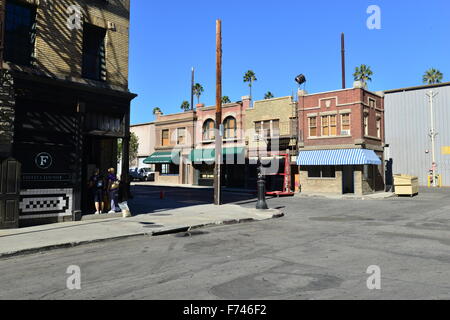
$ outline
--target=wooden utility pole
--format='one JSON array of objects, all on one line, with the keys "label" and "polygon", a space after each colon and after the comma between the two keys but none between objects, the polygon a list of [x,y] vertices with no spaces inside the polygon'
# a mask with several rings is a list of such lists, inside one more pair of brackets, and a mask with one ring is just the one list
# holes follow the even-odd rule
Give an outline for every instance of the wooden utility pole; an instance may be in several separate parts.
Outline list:
[{"label": "wooden utility pole", "polygon": [[4,52],[5,32],[5,17],[6,5],[6,1],[4,0],[0,0],[1,1],[0,6],[0,70],[3,70]]},{"label": "wooden utility pole", "polygon": [[216,123],[215,146],[215,163],[214,186],[214,205],[221,205],[222,200],[221,197],[221,174],[222,152],[222,138],[221,134],[222,114],[222,43],[221,24],[221,20],[217,20],[216,23]]},{"label": "wooden utility pole", "polygon": [[342,89],[346,89],[346,81],[345,62],[345,36],[343,32],[341,35],[341,54],[342,72]]}]

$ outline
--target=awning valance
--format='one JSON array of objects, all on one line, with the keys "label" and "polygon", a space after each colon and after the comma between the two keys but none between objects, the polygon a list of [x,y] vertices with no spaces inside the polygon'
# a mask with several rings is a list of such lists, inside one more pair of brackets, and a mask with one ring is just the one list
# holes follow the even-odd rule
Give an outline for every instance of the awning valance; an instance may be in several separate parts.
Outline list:
[{"label": "awning valance", "polygon": [[[209,149],[201,149],[193,150],[190,155],[190,158],[191,162],[195,163],[208,162],[215,162],[215,149],[211,148]],[[222,150],[222,154],[225,158],[228,156],[240,155],[244,153],[245,149],[242,147],[233,147],[229,148],[223,148]]]},{"label": "awning valance", "polygon": [[174,152],[168,151],[166,152],[156,152],[154,153],[143,161],[146,164],[157,164],[174,163],[178,163],[180,154],[179,152]]},{"label": "awning valance", "polygon": [[311,166],[320,165],[379,165],[382,163],[380,159],[373,150],[361,149],[338,149],[334,150],[325,150],[303,151],[300,152],[297,161],[297,165],[307,165]]}]

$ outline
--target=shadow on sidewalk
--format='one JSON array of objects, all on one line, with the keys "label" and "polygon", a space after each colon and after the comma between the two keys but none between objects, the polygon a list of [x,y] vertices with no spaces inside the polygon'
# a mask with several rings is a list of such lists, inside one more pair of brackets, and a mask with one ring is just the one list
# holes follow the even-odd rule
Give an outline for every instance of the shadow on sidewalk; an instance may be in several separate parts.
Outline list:
[{"label": "shadow on sidewalk", "polygon": [[[145,214],[160,215],[167,215],[163,211],[193,206],[211,204],[214,200],[214,191],[211,189],[202,189],[178,187],[158,186],[151,186],[137,185],[131,187],[132,199],[128,200],[128,205],[133,216]],[[254,194],[247,192],[234,191],[230,192],[223,191],[222,194],[222,204],[230,204],[240,202],[245,202],[249,203],[256,200]]]}]

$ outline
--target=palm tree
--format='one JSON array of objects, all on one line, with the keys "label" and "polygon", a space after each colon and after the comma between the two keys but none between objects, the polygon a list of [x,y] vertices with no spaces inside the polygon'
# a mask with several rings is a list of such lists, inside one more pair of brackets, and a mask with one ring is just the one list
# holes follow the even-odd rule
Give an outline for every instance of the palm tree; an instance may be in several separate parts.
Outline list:
[{"label": "palm tree", "polygon": [[269,91],[265,94],[264,99],[266,99],[266,100],[274,98],[274,95]]},{"label": "palm tree", "polygon": [[185,112],[190,110],[190,103],[187,101],[183,101],[180,107],[181,109],[185,111]]},{"label": "palm tree", "polygon": [[363,64],[360,66],[355,68],[355,73],[353,74],[355,82],[356,81],[360,81],[364,83],[365,84],[367,84],[367,81],[372,81],[371,75],[372,77],[373,73],[370,67],[371,66],[365,66],[367,65]]},{"label": "palm tree", "polygon": [[224,104],[231,103],[231,101],[229,97],[227,96],[223,96],[222,99],[222,103]]},{"label": "palm tree", "polygon": [[423,78],[423,82],[426,84],[432,84],[441,83],[443,79],[443,75],[439,70],[432,68],[428,70],[427,70],[424,75]]},{"label": "palm tree", "polygon": [[162,115],[163,114],[160,108],[158,107],[154,107],[153,111],[153,115],[157,115],[155,114],[160,113]]},{"label": "palm tree", "polygon": [[248,70],[245,74],[243,78],[244,83],[249,83],[250,95],[250,99],[252,99],[252,85],[254,81],[258,81],[257,80],[255,73],[251,70]]},{"label": "palm tree", "polygon": [[197,97],[198,101],[199,104],[200,102],[200,97],[204,91],[203,87],[198,83],[196,83],[193,88],[194,95]]}]

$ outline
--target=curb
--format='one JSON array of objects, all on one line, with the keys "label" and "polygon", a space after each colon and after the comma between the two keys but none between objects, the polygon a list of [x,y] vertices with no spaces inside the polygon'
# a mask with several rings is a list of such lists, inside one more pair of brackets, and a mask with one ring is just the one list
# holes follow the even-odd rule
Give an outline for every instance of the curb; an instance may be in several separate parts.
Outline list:
[{"label": "curb", "polygon": [[171,228],[159,231],[147,232],[138,233],[107,238],[64,243],[27,249],[25,249],[4,253],[0,253],[0,260],[19,256],[45,252],[58,249],[68,248],[72,248],[84,245],[91,244],[128,239],[136,237],[143,237],[147,236],[152,237],[181,233],[202,228],[224,225],[230,225],[262,221],[284,217],[284,212],[279,212],[264,220],[255,220],[254,218],[234,219],[190,226]]}]

